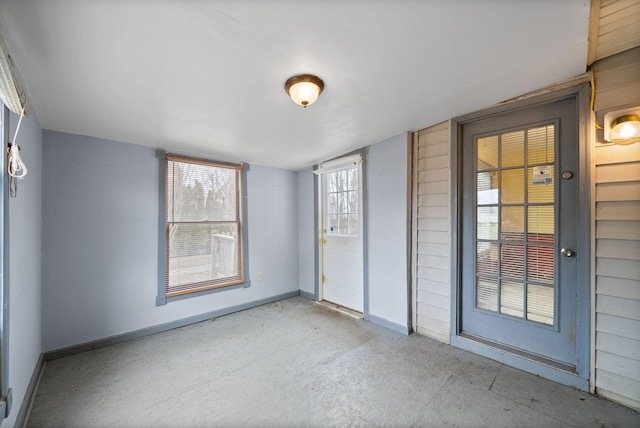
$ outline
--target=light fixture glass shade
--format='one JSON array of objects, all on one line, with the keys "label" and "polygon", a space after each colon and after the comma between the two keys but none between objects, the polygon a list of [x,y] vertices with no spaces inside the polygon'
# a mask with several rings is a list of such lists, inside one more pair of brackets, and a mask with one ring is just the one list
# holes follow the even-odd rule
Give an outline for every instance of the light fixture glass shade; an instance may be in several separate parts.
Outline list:
[{"label": "light fixture glass shade", "polygon": [[285,86],[286,91],[295,103],[304,107],[305,108],[315,102],[325,86],[323,82],[319,77],[312,75],[306,74],[292,77],[286,81]]},{"label": "light fixture glass shade", "polygon": [[637,142],[640,142],[640,117],[632,114],[620,116],[611,123],[611,129],[609,135],[610,141],[614,143],[623,145],[630,144]]}]

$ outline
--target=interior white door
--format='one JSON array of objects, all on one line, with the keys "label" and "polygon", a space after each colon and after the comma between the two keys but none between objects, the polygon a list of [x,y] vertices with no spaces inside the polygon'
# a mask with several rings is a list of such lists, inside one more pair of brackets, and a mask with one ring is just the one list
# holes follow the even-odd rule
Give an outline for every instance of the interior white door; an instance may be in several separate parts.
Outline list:
[{"label": "interior white door", "polygon": [[362,214],[361,216],[362,199],[361,184],[362,172],[361,163],[341,169],[322,173],[321,182],[322,229],[320,243],[322,254],[321,282],[322,286],[322,299],[359,312],[363,312],[364,302]]}]

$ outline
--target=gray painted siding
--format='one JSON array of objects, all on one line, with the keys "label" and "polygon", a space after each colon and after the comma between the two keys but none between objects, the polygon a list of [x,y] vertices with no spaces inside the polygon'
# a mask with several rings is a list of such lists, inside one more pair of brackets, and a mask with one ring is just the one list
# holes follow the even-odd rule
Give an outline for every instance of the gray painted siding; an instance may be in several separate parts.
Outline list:
[{"label": "gray painted siding", "polygon": [[[640,144],[619,146],[604,142],[602,130],[596,133],[595,166],[595,282],[596,286],[595,381],[596,391],[601,395],[635,408],[640,409]],[[596,102],[595,107],[597,123],[602,124],[605,112],[640,104],[640,75],[636,72],[640,67],[640,47],[595,63],[594,67],[596,79]]]},{"label": "gray painted siding", "polygon": [[417,194],[416,206],[417,226],[416,266],[415,327],[417,333],[431,337],[446,343],[450,341],[450,242],[451,238],[450,227],[450,136],[449,123],[445,122],[416,133],[416,143],[414,147],[415,165],[414,180],[414,190]]},{"label": "gray painted siding", "polygon": [[[42,350],[41,311],[41,268],[42,181],[41,176],[42,154],[42,133],[34,112],[23,119],[17,141],[21,148],[21,156],[28,169],[28,176],[18,181],[18,197],[9,200],[9,230],[10,275],[9,344],[9,386],[13,391],[13,405],[8,418],[2,422],[2,426],[13,427],[23,404],[28,385],[36,367]],[[10,138],[13,138],[18,119],[18,115],[10,114]]]},{"label": "gray painted siding", "polygon": [[[43,134],[43,222],[42,305],[44,351],[49,351],[139,330],[299,290],[297,225],[298,221],[298,186],[296,172],[251,165],[247,173],[249,272],[251,287],[233,289],[172,302],[156,308],[157,276],[158,184],[159,162],[154,148],[50,131]],[[263,272],[264,280],[258,281],[258,272]]]}]

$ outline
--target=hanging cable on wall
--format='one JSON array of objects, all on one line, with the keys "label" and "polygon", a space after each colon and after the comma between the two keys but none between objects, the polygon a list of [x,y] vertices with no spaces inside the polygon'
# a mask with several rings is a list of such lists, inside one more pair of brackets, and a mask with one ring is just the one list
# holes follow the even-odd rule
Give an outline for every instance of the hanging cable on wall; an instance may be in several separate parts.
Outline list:
[{"label": "hanging cable on wall", "polygon": [[7,154],[8,152],[8,173],[10,177],[9,184],[9,192],[11,197],[14,198],[17,196],[17,180],[23,178],[27,175],[27,168],[20,156],[20,148],[16,143],[22,120],[24,116],[24,109],[23,107],[13,140],[8,143]]}]

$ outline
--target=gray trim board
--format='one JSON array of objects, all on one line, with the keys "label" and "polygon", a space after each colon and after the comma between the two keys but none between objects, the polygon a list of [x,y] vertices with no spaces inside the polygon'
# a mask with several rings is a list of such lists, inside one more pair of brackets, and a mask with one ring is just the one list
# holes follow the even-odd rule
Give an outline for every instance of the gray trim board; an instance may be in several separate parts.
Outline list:
[{"label": "gray trim board", "polygon": [[[0,271],[0,380],[0,394],[4,400],[1,402],[5,405],[0,415],[0,421],[8,416],[11,409],[10,389],[8,384],[9,380],[9,365],[8,361],[9,349],[9,322],[10,298],[9,294],[10,290],[10,259],[9,242],[10,238],[9,217],[9,181],[4,173],[7,169],[7,158],[5,154],[0,161],[0,170],[2,173],[0,179],[0,185],[2,188],[2,197],[0,197],[0,234],[2,239],[2,243],[0,247],[0,263],[2,263]],[[2,119],[3,147],[7,147],[10,137],[10,114],[7,107],[0,103],[2,107],[3,121]]]},{"label": "gray trim board", "polygon": [[291,292],[281,294],[225,308],[153,326],[84,343],[50,351],[44,352],[44,361],[50,361],[88,351],[125,342],[158,333],[219,317],[266,304],[300,295],[299,289]]},{"label": "gray trim board", "polygon": [[167,298],[165,293],[166,285],[165,272],[166,274],[166,224],[164,220],[166,217],[166,177],[167,173],[166,160],[167,152],[161,150],[157,150],[157,155],[160,165],[158,179],[159,179],[158,186],[159,201],[158,206],[158,277],[158,286],[156,298],[156,306],[167,305]]},{"label": "gray trim board", "polygon": [[311,293],[306,291],[300,290],[300,296],[301,296],[308,299],[313,301],[317,301],[317,299],[314,293]]},{"label": "gray trim board", "polygon": [[406,228],[406,234],[407,238],[406,247],[406,267],[407,289],[407,319],[408,333],[413,332],[413,304],[412,300],[413,292],[413,206],[413,132],[407,132],[406,137],[406,146],[407,160],[406,167],[407,171],[406,176],[407,183],[406,200],[407,205]]},{"label": "gray trim board", "polygon": [[363,309],[363,317],[368,320],[370,316],[369,309],[369,239],[368,232],[369,228],[368,203],[368,147],[349,153],[350,154],[360,153],[362,157],[362,213],[363,245],[363,296],[364,300]]},{"label": "gray trim board", "polygon": [[[319,186],[320,184],[318,175],[313,174],[314,190],[313,188],[314,196],[314,229],[313,233],[314,239],[314,299],[312,300],[319,301],[320,299],[320,282],[319,278],[320,266],[319,241],[320,219],[319,211],[320,207],[319,202]],[[316,165],[313,168],[314,171],[319,167]]]},{"label": "gray trim board", "polygon": [[23,401],[18,413],[15,426],[20,427],[26,426],[27,419],[29,412],[37,391],[37,387],[45,365],[44,356],[41,352],[24,395]]},{"label": "gray trim board", "polygon": [[411,328],[408,326],[404,326],[400,324],[392,322],[380,317],[373,315],[369,314],[369,318],[367,320],[370,322],[389,329],[398,333],[405,335],[409,335],[411,332]]}]

